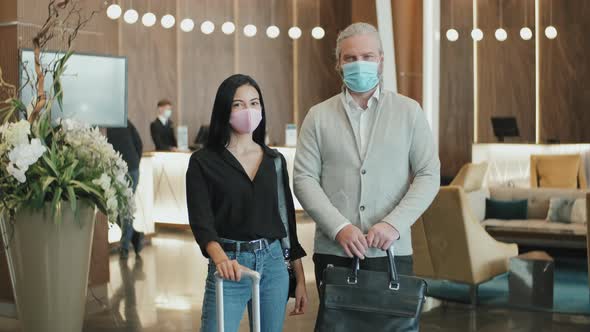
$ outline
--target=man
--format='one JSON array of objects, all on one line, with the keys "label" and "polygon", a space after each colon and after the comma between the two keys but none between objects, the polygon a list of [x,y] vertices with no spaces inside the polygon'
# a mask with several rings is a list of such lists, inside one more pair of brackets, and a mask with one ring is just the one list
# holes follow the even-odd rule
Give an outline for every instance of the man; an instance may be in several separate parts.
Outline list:
[{"label": "man", "polygon": [[[128,118],[127,123],[127,127],[123,128],[108,128],[106,134],[108,142],[112,144],[115,151],[119,152],[126,163],[128,167],[128,175],[132,182],[132,189],[135,194],[139,178],[139,167],[142,154],[143,146],[141,139],[138,132],[132,122]],[[129,244],[132,242],[135,252],[138,257],[142,247],[143,234],[134,230],[133,225],[133,220],[118,220],[118,223],[122,230],[122,234],[120,242],[120,259],[128,259]]]},{"label": "man", "polygon": [[430,128],[418,102],[384,89],[380,85],[383,67],[383,53],[378,31],[367,23],[356,23],[343,30],[338,37],[336,49],[337,69],[343,77],[344,87],[341,93],[311,108],[302,125],[295,159],[294,178],[295,193],[304,208],[316,223],[314,263],[317,287],[327,264],[350,267],[353,255],[361,258],[361,269],[386,271],[388,265],[385,250],[393,245],[396,265],[400,274],[413,275],[411,227],[431,203],[439,189],[440,165]]},{"label": "man", "polygon": [[174,130],[171,119],[172,113],[172,105],[170,101],[166,99],[158,101],[157,105],[158,109],[158,118],[151,123],[150,128],[151,135],[157,151],[177,151],[177,142],[174,134]]}]

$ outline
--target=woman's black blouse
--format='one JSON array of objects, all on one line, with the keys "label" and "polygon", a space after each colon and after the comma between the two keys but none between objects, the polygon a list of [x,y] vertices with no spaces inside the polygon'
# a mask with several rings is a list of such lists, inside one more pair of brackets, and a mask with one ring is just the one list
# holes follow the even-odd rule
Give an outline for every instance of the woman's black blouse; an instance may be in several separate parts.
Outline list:
[{"label": "woman's black blouse", "polygon": [[287,235],[280,217],[278,203],[277,178],[274,158],[281,158],[290,238],[291,248],[291,260],[296,260],[306,255],[297,238],[294,206],[290,188],[286,162],[281,154],[267,147],[263,147],[264,155],[257,173],[252,181],[236,158],[226,149],[219,151],[204,149],[197,151],[191,156],[186,176],[187,201],[190,227],[203,254],[208,257],[206,249],[208,243],[222,238],[240,241],[250,241],[263,238],[270,239],[282,239]]}]

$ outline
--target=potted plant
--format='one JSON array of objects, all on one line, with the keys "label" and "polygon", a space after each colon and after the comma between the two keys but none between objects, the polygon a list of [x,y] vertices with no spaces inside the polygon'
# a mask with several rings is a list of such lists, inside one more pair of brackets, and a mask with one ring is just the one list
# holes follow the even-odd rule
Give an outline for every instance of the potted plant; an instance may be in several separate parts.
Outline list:
[{"label": "potted plant", "polygon": [[[19,319],[24,331],[39,332],[80,332],[83,325],[91,251],[96,209],[107,215],[110,222],[130,219],[134,209],[130,181],[127,176],[127,165],[98,129],[66,119],[52,122],[51,111],[53,106],[62,104],[63,93],[60,80],[72,51],[72,43],[78,31],[92,16],[82,19],[77,1],[53,1],[49,2],[49,17],[33,40],[36,78],[25,83],[35,88],[36,96],[28,107],[19,99],[17,87],[4,82],[0,67],[0,95],[9,95],[0,102],[2,121],[0,132],[0,224],[3,243],[6,250]],[[62,57],[46,65],[40,63],[44,47],[53,36],[61,36],[66,41],[67,49]],[[47,92],[44,81],[47,74],[52,74],[53,84]],[[68,25],[66,20],[74,16],[74,26]]]}]

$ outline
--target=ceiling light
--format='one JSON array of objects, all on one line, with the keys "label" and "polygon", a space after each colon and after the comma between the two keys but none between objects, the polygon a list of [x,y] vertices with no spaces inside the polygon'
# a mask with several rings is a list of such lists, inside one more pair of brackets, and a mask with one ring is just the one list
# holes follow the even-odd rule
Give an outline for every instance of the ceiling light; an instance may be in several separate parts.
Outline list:
[{"label": "ceiling light", "polygon": [[244,34],[248,37],[253,37],[256,35],[257,31],[257,29],[255,25],[249,24],[245,26],[243,32],[244,30]]},{"label": "ceiling light", "polygon": [[506,30],[502,28],[500,28],[495,31],[495,38],[499,41],[505,41],[508,37]]},{"label": "ceiling light", "polygon": [[139,17],[139,15],[137,11],[133,9],[130,9],[126,11],[124,15],[124,21],[129,24],[133,24],[137,22]]},{"label": "ceiling light", "polygon": [[148,12],[149,13],[145,13],[142,17],[142,21],[143,25],[147,27],[151,27],[154,26],[157,20],[157,19],[154,13]]},{"label": "ceiling light", "polygon": [[484,35],[482,30],[478,28],[474,29],[473,29],[471,33],[471,38],[475,41],[480,41],[483,39]]},{"label": "ceiling light", "polygon": [[448,29],[446,33],[446,36],[449,41],[454,42],[458,40],[459,36],[459,34],[457,30],[453,29]]},{"label": "ceiling light", "polygon": [[320,39],[324,38],[325,34],[325,30],[321,27],[318,26],[312,29],[312,37],[319,40]]},{"label": "ceiling light", "polygon": [[236,28],[234,23],[229,21],[224,23],[223,23],[221,27],[222,32],[227,35],[234,33]]},{"label": "ceiling light", "polygon": [[173,27],[175,23],[175,17],[169,14],[165,14],[161,19],[161,24],[165,29],[169,29]]},{"label": "ceiling light", "polygon": [[278,37],[280,33],[280,29],[277,26],[273,25],[274,26],[269,26],[266,31],[267,36],[272,39],[274,39]]},{"label": "ceiling light", "polygon": [[214,32],[215,28],[215,26],[213,22],[209,21],[206,21],[201,24],[201,32],[204,34],[208,35]]},{"label": "ceiling light", "polygon": [[294,40],[298,39],[302,36],[302,32],[300,28],[298,27],[291,27],[288,32],[289,37]]},{"label": "ceiling light", "polygon": [[107,11],[106,12],[108,17],[114,20],[119,18],[121,16],[122,12],[122,11],[121,7],[117,4],[111,4],[107,9]]}]

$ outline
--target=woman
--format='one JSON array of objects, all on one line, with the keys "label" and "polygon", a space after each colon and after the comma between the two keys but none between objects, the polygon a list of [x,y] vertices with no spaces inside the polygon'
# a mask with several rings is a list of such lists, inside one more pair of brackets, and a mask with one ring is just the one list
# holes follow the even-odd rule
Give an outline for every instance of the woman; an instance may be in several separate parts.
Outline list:
[{"label": "woman", "polygon": [[224,320],[226,331],[237,331],[241,319],[251,297],[251,282],[241,278],[241,266],[257,271],[261,274],[260,297],[261,330],[268,332],[282,332],[288,294],[289,280],[280,241],[287,234],[279,213],[275,158],[281,158],[288,216],[291,248],[290,257],[296,276],[296,303],[291,315],[303,314],[307,303],[305,281],[301,258],[306,255],[297,238],[294,209],[284,157],[265,145],[265,110],[261,91],[258,85],[251,77],[237,74],[230,77],[223,82],[218,89],[211,118],[209,138],[205,147],[192,155],[186,176],[187,198],[190,225],[196,240],[205,256],[209,258],[209,269],[206,286],[202,317],[202,331],[207,332],[217,331],[214,272],[219,272],[220,276],[230,281],[224,283]]}]

